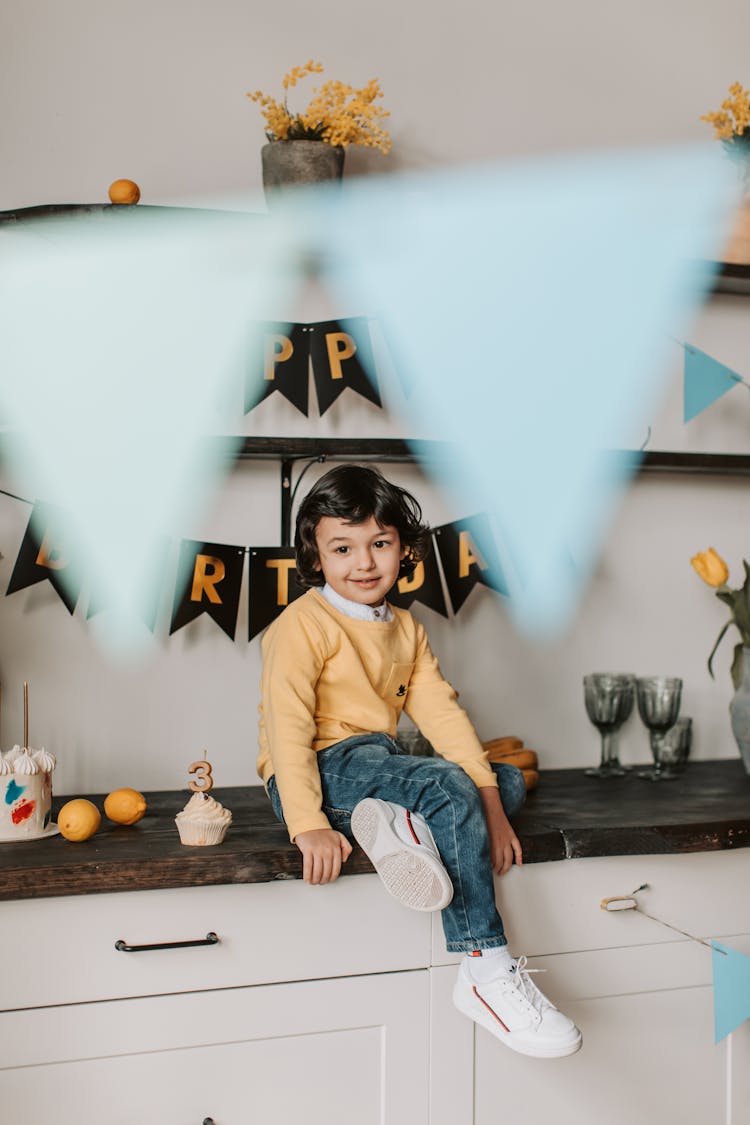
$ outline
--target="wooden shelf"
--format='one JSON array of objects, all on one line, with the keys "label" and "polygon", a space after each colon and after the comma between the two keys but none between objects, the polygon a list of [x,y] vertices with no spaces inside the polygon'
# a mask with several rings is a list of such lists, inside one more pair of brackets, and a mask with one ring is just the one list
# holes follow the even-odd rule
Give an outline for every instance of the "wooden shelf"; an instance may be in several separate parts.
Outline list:
[{"label": "wooden shelf", "polygon": [[750,264],[718,263],[718,272],[716,276],[713,289],[714,293],[746,296],[750,296]]},{"label": "wooden shelf", "polygon": [[[244,212],[203,208],[140,204],[134,205],[114,205],[110,203],[93,203],[89,204],[45,204],[0,211],[0,224],[17,223],[78,215],[90,215],[105,219],[117,215],[119,220],[141,216],[148,221],[166,213],[204,216],[210,221],[223,218],[228,221],[261,219],[266,217],[264,212]],[[750,264],[740,264],[717,262],[707,262],[715,274],[712,288],[714,293],[750,296]]]},{"label": "wooden shelf", "polygon": [[104,220],[115,217],[126,221],[140,216],[146,219],[157,218],[166,214],[205,217],[209,219],[224,218],[235,220],[267,218],[265,213],[204,208],[178,207],[166,205],[93,203],[95,204],[46,204],[10,210],[0,211],[0,225],[87,215],[95,216]]},{"label": "wooden shelf", "polygon": [[241,439],[234,455],[237,460],[281,459],[291,461],[315,458],[337,460],[357,459],[376,460],[387,462],[408,462],[427,461],[451,454],[452,447],[449,443],[417,439],[389,438],[382,439],[349,437],[339,438],[311,437],[255,437]]},{"label": "wooden shelf", "polygon": [[737,476],[741,477],[750,475],[750,454],[731,454],[700,452],[686,452],[655,451],[629,455],[635,457],[641,456],[642,460],[638,470],[642,473],[657,473],[730,476]]},{"label": "wooden shelf", "polygon": [[[422,462],[455,456],[455,447],[450,443],[420,439],[348,437],[344,438],[309,437],[247,437],[237,439],[239,443],[234,453],[236,460],[281,460],[292,461],[317,458],[336,460],[358,459],[387,462]],[[648,451],[643,453],[632,451],[620,451],[613,455],[633,461],[638,472],[644,474],[654,473],[735,476],[750,476],[750,454],[726,454],[703,452]]]}]

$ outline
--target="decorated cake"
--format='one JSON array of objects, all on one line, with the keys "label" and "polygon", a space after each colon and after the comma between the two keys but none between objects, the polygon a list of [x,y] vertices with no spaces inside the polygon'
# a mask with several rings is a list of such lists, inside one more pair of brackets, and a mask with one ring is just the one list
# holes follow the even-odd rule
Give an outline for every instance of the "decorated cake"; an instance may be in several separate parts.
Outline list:
[{"label": "decorated cake", "polygon": [[55,757],[43,749],[37,750],[17,745],[5,753],[0,752],[0,842],[28,840],[38,838],[54,830],[54,826],[50,827],[52,786],[51,776],[56,764]]}]

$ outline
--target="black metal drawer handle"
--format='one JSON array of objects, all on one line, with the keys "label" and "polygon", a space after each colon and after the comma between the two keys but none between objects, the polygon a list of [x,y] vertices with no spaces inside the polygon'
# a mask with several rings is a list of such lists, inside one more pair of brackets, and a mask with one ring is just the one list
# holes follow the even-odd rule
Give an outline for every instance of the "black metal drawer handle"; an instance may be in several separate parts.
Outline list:
[{"label": "black metal drawer handle", "polygon": [[154,950],[180,948],[202,946],[209,946],[217,944],[220,940],[218,936],[215,932],[209,932],[204,939],[149,944],[133,945],[128,944],[121,939],[115,942],[115,949],[119,951],[128,952],[136,952]]}]

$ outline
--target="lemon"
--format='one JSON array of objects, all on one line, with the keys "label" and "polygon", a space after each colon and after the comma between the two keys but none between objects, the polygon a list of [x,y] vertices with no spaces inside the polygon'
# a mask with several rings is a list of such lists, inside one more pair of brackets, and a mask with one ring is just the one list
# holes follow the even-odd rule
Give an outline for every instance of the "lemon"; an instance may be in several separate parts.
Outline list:
[{"label": "lemon", "polygon": [[57,816],[57,824],[61,834],[67,839],[73,841],[85,841],[95,834],[101,824],[101,816],[97,807],[87,799],[74,799],[63,805]]},{"label": "lemon", "polygon": [[136,183],[127,179],[118,179],[111,184],[109,188],[109,195],[110,201],[114,204],[137,204],[140,198],[140,189]]},{"label": "lemon", "polygon": [[110,793],[104,801],[104,811],[108,818],[117,823],[125,825],[131,825],[142,819],[147,807],[146,800],[141,793],[131,788],[121,788]]}]

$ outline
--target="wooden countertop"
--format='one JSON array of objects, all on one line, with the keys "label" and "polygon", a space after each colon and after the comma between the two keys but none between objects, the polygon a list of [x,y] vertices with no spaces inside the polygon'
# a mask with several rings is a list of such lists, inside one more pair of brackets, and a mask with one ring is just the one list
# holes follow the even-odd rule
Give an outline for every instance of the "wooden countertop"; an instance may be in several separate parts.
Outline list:
[{"label": "wooden countertop", "polygon": [[[101,830],[87,842],[73,843],[59,836],[23,843],[0,843],[0,900],[90,893],[158,889],[228,883],[249,883],[300,877],[300,855],[274,817],[262,786],[217,789],[211,793],[233,812],[233,822],[222,846],[187,848],[180,843],[173,817],[186,803],[188,791],[147,792],[148,812],[134,827],[116,826],[103,818]],[[739,759],[690,763],[681,778],[656,784],[631,775],[609,781],[586,777],[581,769],[542,770],[540,783],[514,821],[528,863],[600,856],[689,853],[750,846],[750,780]],[[357,847],[343,870],[347,876],[373,871],[365,855]],[[58,797],[53,800],[53,814],[69,797]],[[103,795],[89,797],[102,809]]]}]

